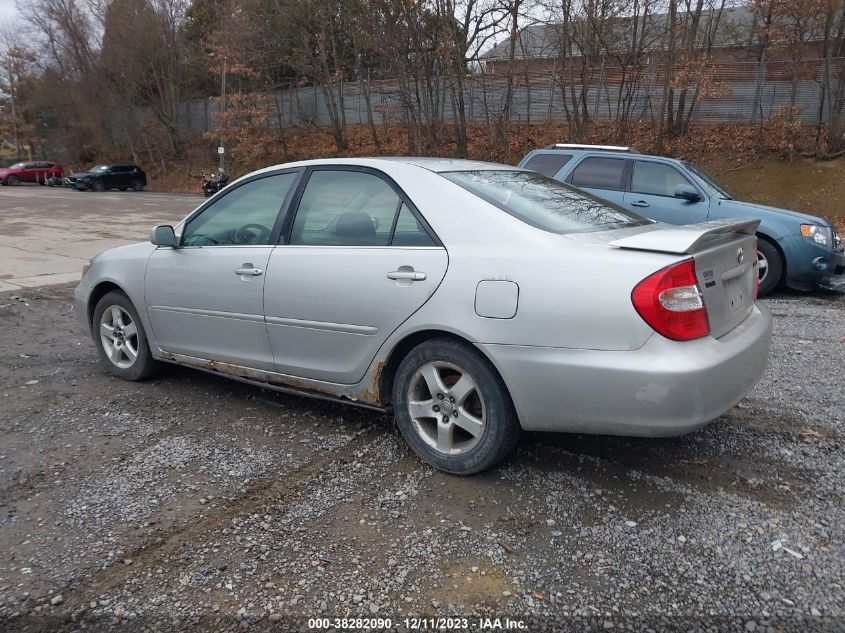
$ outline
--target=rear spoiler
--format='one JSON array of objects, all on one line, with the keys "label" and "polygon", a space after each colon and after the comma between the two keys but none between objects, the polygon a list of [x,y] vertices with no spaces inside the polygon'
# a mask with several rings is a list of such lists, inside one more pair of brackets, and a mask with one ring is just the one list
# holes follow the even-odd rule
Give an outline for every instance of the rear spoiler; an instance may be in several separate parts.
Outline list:
[{"label": "rear spoiler", "polygon": [[731,233],[754,235],[760,223],[760,219],[716,220],[695,224],[676,226],[641,233],[609,242],[610,246],[621,248],[682,254],[692,254],[704,243],[711,240],[716,235]]}]

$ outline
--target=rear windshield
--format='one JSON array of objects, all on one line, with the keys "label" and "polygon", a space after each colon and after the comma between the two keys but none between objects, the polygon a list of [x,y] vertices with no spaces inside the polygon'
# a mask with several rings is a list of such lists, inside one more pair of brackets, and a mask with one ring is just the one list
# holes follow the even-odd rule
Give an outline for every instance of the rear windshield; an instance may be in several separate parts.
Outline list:
[{"label": "rear windshield", "polygon": [[446,178],[530,225],[557,234],[608,230],[652,223],[631,212],[607,203],[567,185],[534,172],[501,170],[480,170],[441,173]]}]

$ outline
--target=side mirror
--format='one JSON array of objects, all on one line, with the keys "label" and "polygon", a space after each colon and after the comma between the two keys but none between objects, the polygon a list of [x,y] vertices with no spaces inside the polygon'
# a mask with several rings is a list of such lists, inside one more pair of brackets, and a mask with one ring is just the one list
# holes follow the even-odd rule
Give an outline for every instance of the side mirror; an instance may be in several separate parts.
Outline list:
[{"label": "side mirror", "polygon": [[164,247],[174,247],[178,246],[178,242],[173,227],[169,225],[159,225],[152,229],[150,235],[150,240],[154,245]]},{"label": "side mirror", "polygon": [[703,198],[696,189],[690,185],[686,184],[681,184],[676,187],[674,194],[674,197],[683,199],[692,202],[697,202]]}]

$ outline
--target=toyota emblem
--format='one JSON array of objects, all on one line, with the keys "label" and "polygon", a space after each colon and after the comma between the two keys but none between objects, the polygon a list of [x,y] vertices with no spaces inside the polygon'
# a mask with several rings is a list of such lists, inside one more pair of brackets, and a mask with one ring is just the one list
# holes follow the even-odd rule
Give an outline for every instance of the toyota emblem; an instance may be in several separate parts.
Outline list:
[{"label": "toyota emblem", "polygon": [[744,252],[742,248],[737,249],[737,262],[741,264],[743,262],[744,258]]}]

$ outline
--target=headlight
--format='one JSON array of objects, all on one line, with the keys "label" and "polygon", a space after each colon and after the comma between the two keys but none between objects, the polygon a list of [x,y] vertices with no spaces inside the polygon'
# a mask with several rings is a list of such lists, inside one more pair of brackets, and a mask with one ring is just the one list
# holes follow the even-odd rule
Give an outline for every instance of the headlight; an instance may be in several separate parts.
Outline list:
[{"label": "headlight", "polygon": [[802,236],[813,239],[817,244],[828,247],[832,246],[832,230],[830,226],[825,226],[802,224],[800,228]]},{"label": "headlight", "polygon": [[87,262],[83,264],[82,271],[82,277],[86,276],[91,267],[91,260],[88,260]]}]

